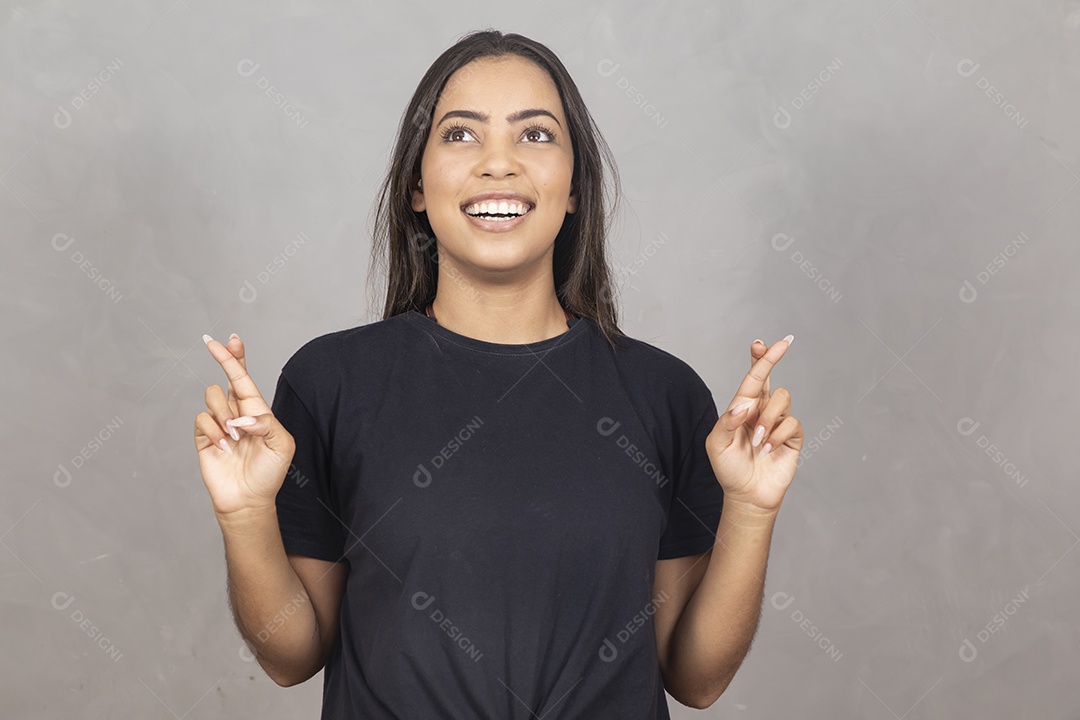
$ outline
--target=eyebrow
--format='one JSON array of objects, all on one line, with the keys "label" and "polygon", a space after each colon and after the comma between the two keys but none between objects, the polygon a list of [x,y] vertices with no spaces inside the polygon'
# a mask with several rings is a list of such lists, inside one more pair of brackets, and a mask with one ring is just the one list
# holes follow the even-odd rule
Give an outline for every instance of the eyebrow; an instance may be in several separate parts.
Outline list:
[{"label": "eyebrow", "polygon": [[[550,111],[542,108],[532,108],[520,110],[511,114],[506,117],[507,122],[513,124],[537,116],[548,116],[557,123],[561,128],[561,124]],[[457,117],[471,119],[486,124],[491,117],[487,114],[471,110],[450,110],[439,121],[435,126],[437,127],[450,118]]]}]

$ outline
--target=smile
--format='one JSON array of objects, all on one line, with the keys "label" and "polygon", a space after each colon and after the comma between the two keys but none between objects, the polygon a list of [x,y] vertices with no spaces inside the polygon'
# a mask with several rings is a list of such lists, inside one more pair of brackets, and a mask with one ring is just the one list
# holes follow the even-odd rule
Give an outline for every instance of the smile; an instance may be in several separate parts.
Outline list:
[{"label": "smile", "polygon": [[501,201],[497,202],[488,201],[473,204],[462,208],[462,212],[466,215],[474,226],[487,231],[501,232],[511,230],[522,224],[525,218],[530,215],[533,208],[526,203]]}]

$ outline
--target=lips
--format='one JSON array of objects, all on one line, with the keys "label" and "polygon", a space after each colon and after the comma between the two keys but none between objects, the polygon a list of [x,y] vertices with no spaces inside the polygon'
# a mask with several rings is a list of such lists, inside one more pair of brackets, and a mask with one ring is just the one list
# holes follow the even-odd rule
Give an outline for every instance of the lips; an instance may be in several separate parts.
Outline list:
[{"label": "lips", "polygon": [[527,195],[513,191],[486,191],[473,196],[467,199],[461,206],[463,210],[471,205],[482,202],[501,202],[501,201],[522,203],[530,210],[535,207],[535,202]]},{"label": "lips", "polygon": [[509,217],[521,217],[532,211],[529,205],[515,200],[489,200],[466,206],[463,211],[471,217],[486,217],[490,219],[503,219]]}]

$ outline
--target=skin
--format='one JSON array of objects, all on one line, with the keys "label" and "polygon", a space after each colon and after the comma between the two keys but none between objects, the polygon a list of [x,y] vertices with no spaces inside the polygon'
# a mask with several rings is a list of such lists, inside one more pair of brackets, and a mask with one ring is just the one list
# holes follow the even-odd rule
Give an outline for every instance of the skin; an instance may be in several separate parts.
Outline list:
[{"label": "skin", "polygon": [[[206,347],[228,377],[227,388],[212,384],[205,391],[206,410],[195,418],[195,443],[202,475],[224,537],[230,604],[238,627],[261,666],[273,680],[284,687],[305,681],[321,669],[336,637],[340,606],[348,565],[284,552],[274,504],[295,450],[294,439],[272,413],[271,408],[247,372],[245,344],[234,334],[225,345],[205,335]],[[294,609],[289,622],[267,637],[259,637],[285,606]]]},{"label": "skin", "polygon": [[721,414],[705,442],[711,465],[725,495],[715,546],[705,553],[658,561],[653,597],[662,590],[671,598],[659,605],[654,618],[661,669],[667,691],[688,706],[705,709],[714,703],[728,686],[748,652],[760,618],[766,564],[777,512],[795,473],[804,438],[801,423],[790,414],[791,395],[784,387],[770,392],[770,373],[791,345],[790,336],[768,347],[758,340],[751,345],[751,366],[725,411]]},{"label": "skin", "polygon": [[[576,212],[577,196],[571,194],[574,154],[564,110],[556,86],[547,73],[533,62],[514,55],[477,60],[459,69],[450,77],[433,111],[433,121],[421,162],[422,185],[413,191],[412,208],[426,213],[437,240],[439,264],[438,290],[433,306],[439,324],[465,336],[495,343],[519,344],[535,342],[565,333],[568,327],[556,294],[552,264],[555,238],[568,213]],[[460,208],[469,197],[488,190],[508,190],[523,193],[536,204],[520,227],[508,232],[489,232],[475,227]],[[543,107],[555,117],[537,116],[510,123],[506,119],[512,112]],[[488,122],[456,116],[440,122],[451,110],[471,110],[488,115]],[[469,129],[453,133],[446,143],[442,132],[456,124]],[[555,137],[541,130],[528,130],[538,122],[551,130]]]},{"label": "skin", "polygon": [[791,404],[790,393],[783,387],[770,392],[770,375],[777,362],[784,356],[794,337],[789,336],[767,349],[759,340],[751,346],[752,367],[743,379],[727,410],[720,417],[706,441],[706,446],[714,472],[725,493],[725,503],[730,502],[748,512],[763,516],[776,514],[794,476],[803,440],[802,426],[796,418],[789,415]]}]

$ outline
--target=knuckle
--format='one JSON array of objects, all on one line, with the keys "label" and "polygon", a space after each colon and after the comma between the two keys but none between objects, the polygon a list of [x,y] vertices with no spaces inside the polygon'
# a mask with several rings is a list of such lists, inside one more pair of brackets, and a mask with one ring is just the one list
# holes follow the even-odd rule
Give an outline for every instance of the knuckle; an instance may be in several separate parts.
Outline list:
[{"label": "knuckle", "polygon": [[195,428],[196,432],[200,432],[213,439],[219,433],[219,428],[215,419],[208,413],[204,411],[199,413],[196,417],[195,422]]}]

